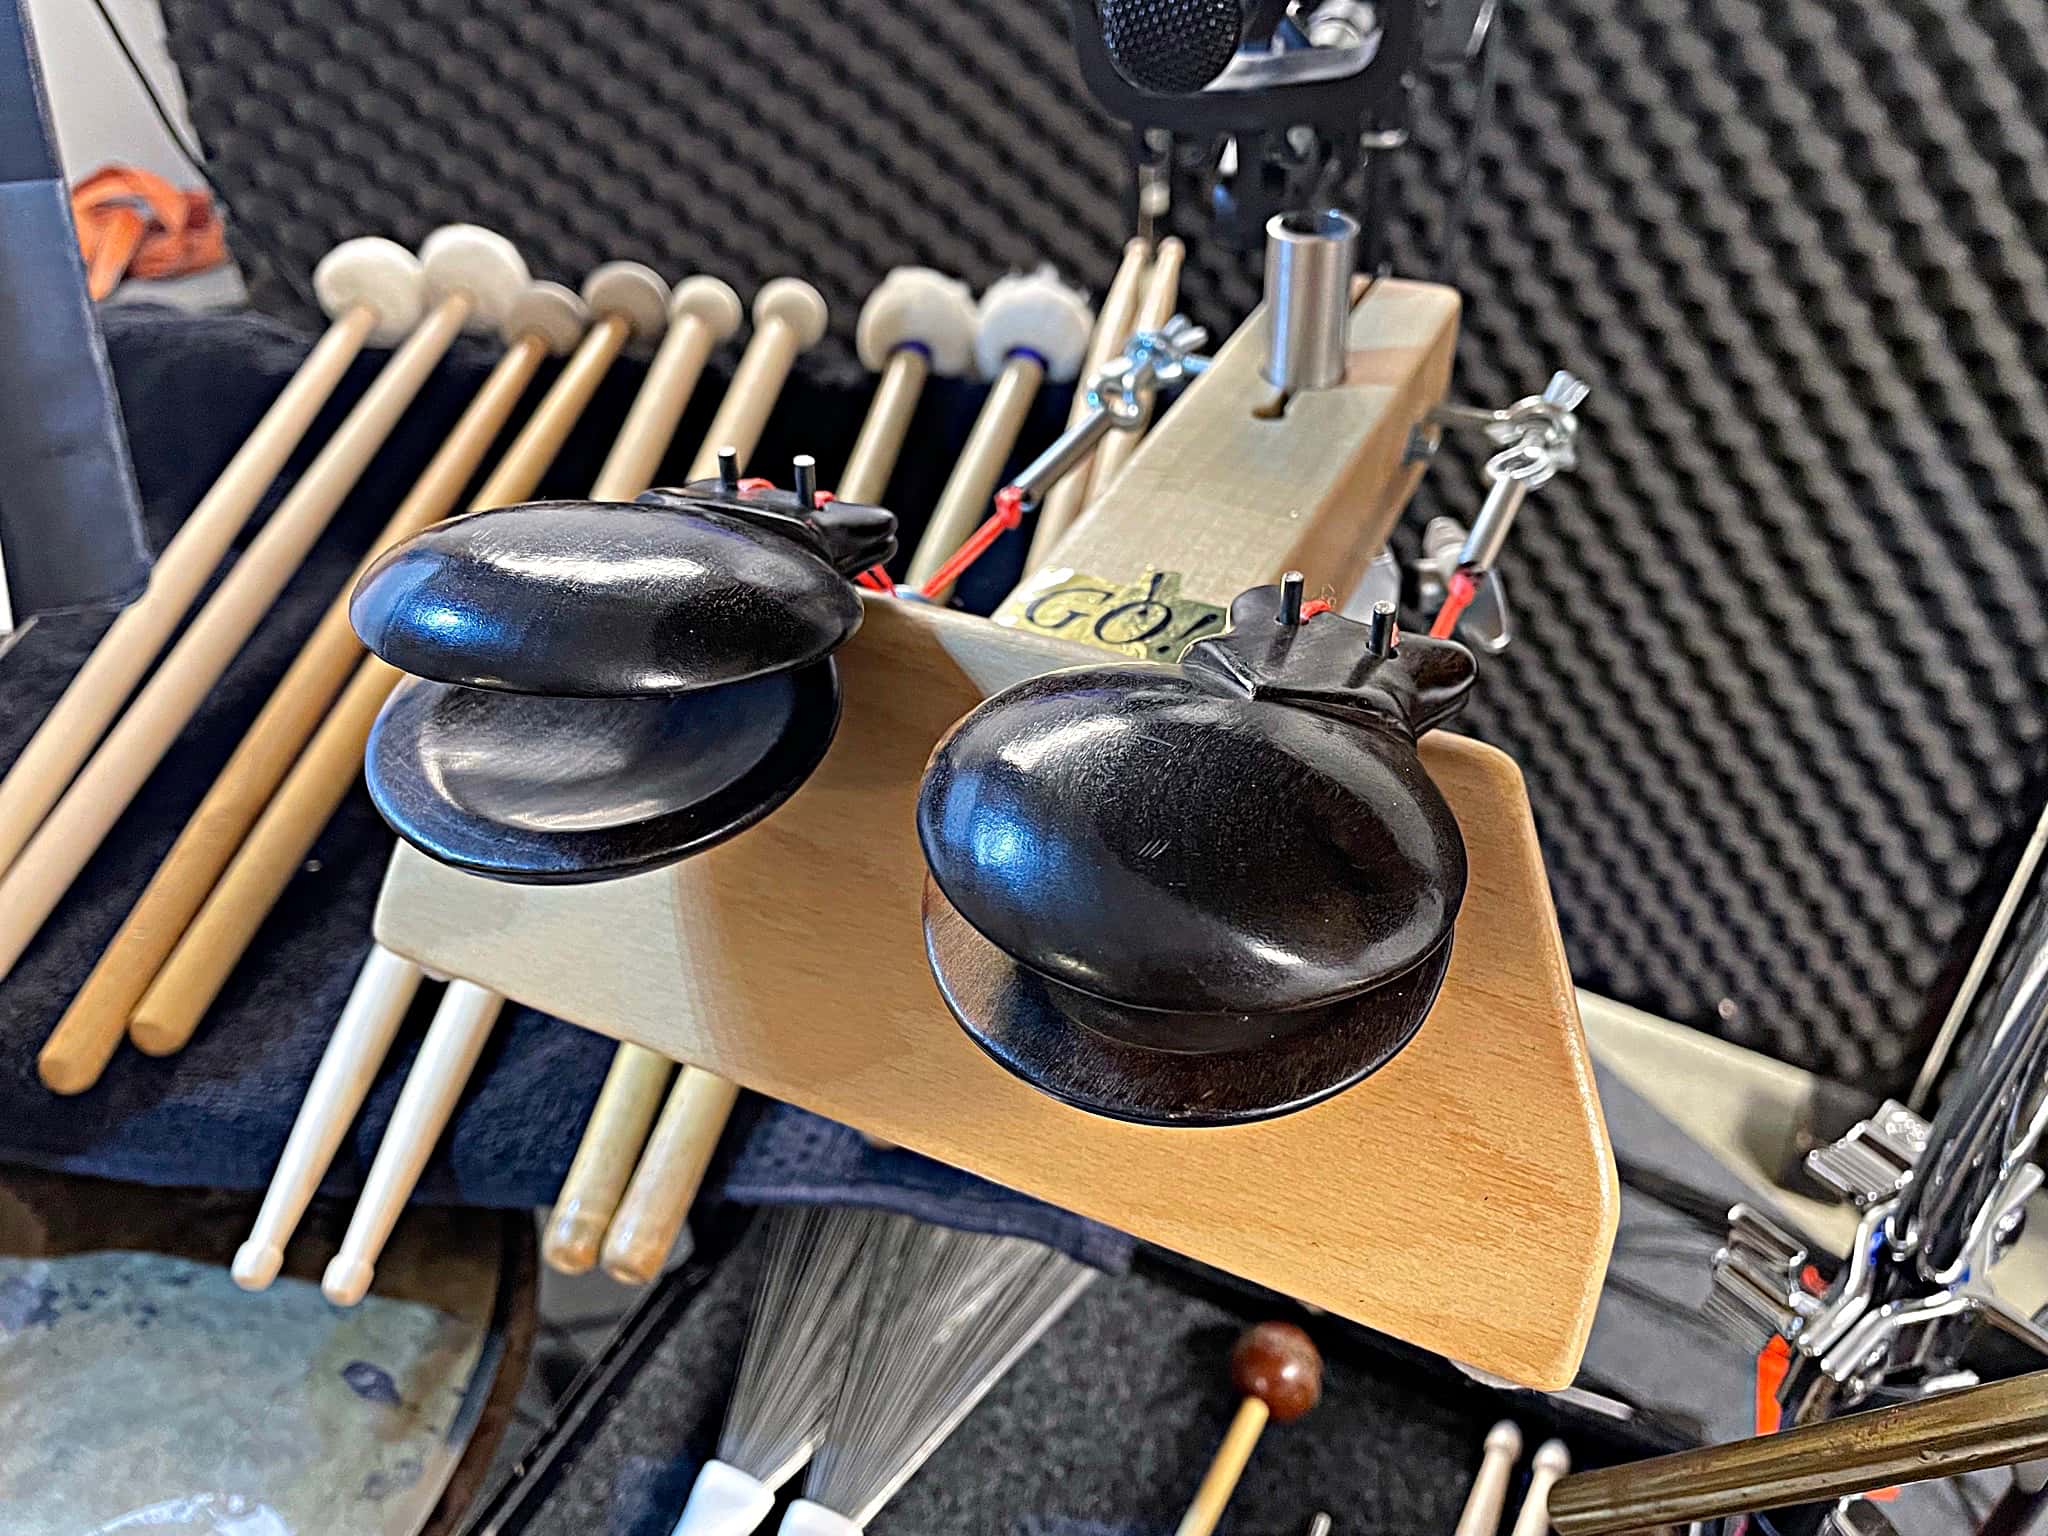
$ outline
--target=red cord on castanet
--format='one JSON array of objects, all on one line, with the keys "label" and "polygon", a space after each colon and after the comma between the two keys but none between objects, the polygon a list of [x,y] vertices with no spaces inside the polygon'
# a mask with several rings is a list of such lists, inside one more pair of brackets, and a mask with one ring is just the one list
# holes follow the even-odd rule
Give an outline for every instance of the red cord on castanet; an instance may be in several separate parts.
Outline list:
[{"label": "red cord on castanet", "polygon": [[1429,635],[1434,638],[1450,638],[1460,617],[1476,595],[1476,580],[1470,572],[1460,569],[1453,574],[1448,584],[1445,599],[1432,624]]},{"label": "red cord on castanet", "polygon": [[941,600],[962,574],[1006,532],[1020,525],[1022,514],[1022,493],[1015,485],[1003,487],[995,496],[995,512],[977,528],[919,590],[922,596],[934,601]]}]

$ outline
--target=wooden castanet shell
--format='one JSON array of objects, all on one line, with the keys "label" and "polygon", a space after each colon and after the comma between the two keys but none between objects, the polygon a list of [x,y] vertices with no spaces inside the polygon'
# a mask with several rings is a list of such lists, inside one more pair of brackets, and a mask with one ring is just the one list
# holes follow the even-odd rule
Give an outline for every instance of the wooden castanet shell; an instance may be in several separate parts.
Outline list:
[{"label": "wooden castanet shell", "polygon": [[834,663],[829,660],[718,688],[665,697],[596,699],[495,692],[411,679],[393,692],[371,733],[365,774],[374,804],[395,831],[431,857],[472,873],[518,883],[570,883],[619,878],[686,858],[746,829],[780,806],[816,769],[837,730],[840,696]]},{"label": "wooden castanet shell", "polygon": [[389,552],[363,577],[351,601],[351,622],[370,650],[409,674],[465,687],[573,697],[665,695],[728,684],[822,660],[860,624],[860,603],[846,580],[821,555],[777,532],[721,512],[653,503],[542,502],[470,514],[430,528]]},{"label": "wooden castanet shell", "polygon": [[995,695],[970,713],[934,750],[918,800],[917,829],[933,883],[925,902],[927,951],[947,1003],[979,1045],[1040,1088],[1097,1113],[1156,1123],[1226,1123],[1296,1110],[1356,1081],[1396,1053],[1421,1024],[1444,974],[1467,873],[1459,826],[1415,754],[1415,734],[1457,709],[1474,675],[1463,647],[1419,637],[1377,656],[1365,627],[1331,613],[1282,624],[1278,587],[1247,592],[1233,605],[1229,632],[1192,645],[1178,665],[1127,663],[1042,674]]}]

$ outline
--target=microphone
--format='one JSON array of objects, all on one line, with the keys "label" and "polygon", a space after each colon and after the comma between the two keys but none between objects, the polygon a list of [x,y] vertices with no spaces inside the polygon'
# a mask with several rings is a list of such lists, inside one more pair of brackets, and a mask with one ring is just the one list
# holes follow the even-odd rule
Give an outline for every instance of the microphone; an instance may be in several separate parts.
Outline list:
[{"label": "microphone", "polygon": [[1227,68],[1242,39],[1246,20],[1240,0],[1099,0],[1098,7],[1104,48],[1119,74],[1137,88],[1160,95],[1191,95],[1202,90]]}]

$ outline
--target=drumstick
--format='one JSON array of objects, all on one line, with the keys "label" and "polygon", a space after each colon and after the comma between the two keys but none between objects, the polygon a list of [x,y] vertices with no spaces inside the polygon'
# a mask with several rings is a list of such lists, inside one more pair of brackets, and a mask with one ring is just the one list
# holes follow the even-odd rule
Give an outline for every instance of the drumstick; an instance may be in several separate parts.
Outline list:
[{"label": "drumstick", "polygon": [[[640,1178],[635,1162],[647,1165],[649,1185],[679,1196],[685,1212],[737,1092],[725,1084],[723,1099],[686,1067],[673,1092],[700,1110],[686,1117],[680,1107],[663,1143],[663,1155],[679,1172],[666,1172],[647,1164],[642,1152],[674,1064],[661,1054],[633,1044],[620,1044],[541,1236],[542,1259],[561,1273],[580,1273],[592,1268],[629,1177]],[[799,352],[822,338],[829,319],[824,302],[812,286],[795,279],[778,279],[764,286],[754,304],[755,330],[688,475],[693,481],[717,473],[720,450],[733,450],[742,465],[754,448]]]},{"label": "drumstick", "polygon": [[116,618],[0,783],[0,873],[7,869],[93,750],[232,544],[235,534],[257,506],[364,345],[392,346],[414,327],[423,309],[424,280],[416,257],[390,240],[362,237],[335,247],[314,270],[315,292],[331,324],[157,558],[144,592]]},{"label": "drumstick", "polygon": [[[1162,241],[1148,271],[1130,331],[1158,330],[1174,315],[1178,300],[1178,286],[1186,252],[1182,241],[1170,237]],[[1144,419],[1136,431],[1113,431],[1099,447],[1088,469],[1088,481],[1084,503],[1102,495],[1138,444],[1152,411],[1149,402],[1143,410]]]},{"label": "drumstick", "polygon": [[1552,1439],[1543,1443],[1533,1457],[1530,1484],[1512,1529],[1512,1536],[1547,1536],[1551,1529],[1548,1502],[1551,1489],[1570,1468],[1569,1450],[1561,1440]]},{"label": "drumstick", "polygon": [[856,328],[856,347],[862,366],[880,374],[875,394],[836,489],[841,499],[874,504],[884,495],[926,381],[933,372],[943,376],[961,374],[971,361],[978,317],[967,285],[928,268],[902,267],[892,270],[864,303]]},{"label": "drumstick", "polygon": [[661,1111],[659,1119],[605,1234],[602,1248],[603,1270],[614,1279],[628,1285],[647,1285],[658,1277],[683,1225],[739,1091],[736,1084],[699,1069],[683,1068]]},{"label": "drumstick", "polygon": [[421,260],[434,306],[387,363],[213,593],[0,881],[0,976],[4,978],[261,621],[464,326],[475,315],[496,326],[530,281],[518,253],[501,237],[470,225],[438,229],[422,247]]},{"label": "drumstick", "polygon": [[1288,1322],[1265,1322],[1248,1329],[1238,1340],[1229,1357],[1232,1385],[1241,1395],[1241,1403],[1210,1466],[1177,1529],[1176,1536],[1211,1536],[1267,1422],[1289,1423],[1309,1412],[1320,1398],[1321,1358],[1308,1334]]},{"label": "drumstick", "polygon": [[377,1259],[448,1120],[504,1002],[501,996],[459,979],[450,983],[404,1084],[339,1250],[322,1275],[322,1292],[334,1305],[353,1306],[368,1293]]},{"label": "drumstick", "polygon": [[[186,1045],[360,770],[363,741],[397,674],[363,656],[359,644],[352,653],[358,676],[324,720],[283,786],[249,832],[134,1007],[128,1033],[140,1050],[162,1056]],[[532,493],[627,341],[634,335],[658,334],[664,324],[668,289],[652,271],[631,262],[599,267],[584,284],[588,310],[598,318],[468,506],[473,512],[522,500]]]},{"label": "drumstick", "polygon": [[231,1267],[232,1279],[244,1290],[259,1291],[269,1287],[281,1269],[284,1248],[324,1176],[343,1137],[369,1091],[423,977],[418,967],[383,949],[374,947],[359,974],[313,1077],[248,1239],[238,1249]]},{"label": "drumstick", "polygon": [[[1133,330],[1139,292],[1152,259],[1151,241],[1135,238],[1126,244],[1121,262],[1103,302],[1079,379],[1085,385],[1111,358],[1117,356]],[[1027,574],[1043,564],[1054,543],[1085,505],[1090,468],[1094,459],[1092,453],[1050,489],[1041,504],[1025,564]],[[1086,388],[1077,387],[1068,419],[1069,428],[1076,424],[1089,410]]]},{"label": "drumstick", "polygon": [[[261,1289],[274,1277],[281,1254],[370,1087],[423,975],[417,965],[373,944],[287,1141],[255,1228],[238,1261],[235,1278],[248,1289]],[[472,511],[520,500],[530,495],[605,371],[630,336],[659,328],[667,285],[638,263],[615,263],[599,268],[585,285],[585,298],[601,317],[472,503]],[[375,657],[365,657],[347,689],[237,856],[271,870],[277,886],[260,900],[273,901],[360,772],[364,743],[379,708],[400,674]],[[663,374],[658,355],[642,394]]]},{"label": "drumstick", "polygon": [[328,609],[190,819],[41,1050],[37,1065],[44,1083],[57,1093],[80,1093],[99,1078],[129,1023],[129,1015],[164,963],[363,653],[348,620],[348,602],[355,582],[382,550],[446,515],[506,424],[548,352],[569,350],[584,330],[585,310],[574,294],[554,284],[534,284],[511,309],[504,330],[509,347]]},{"label": "drumstick", "polygon": [[752,311],[755,329],[687,476],[691,481],[716,475],[720,449],[731,448],[743,464],[753,451],[798,353],[818,344],[829,322],[826,303],[815,288],[799,279],[781,278],[767,283],[757,294]]},{"label": "drumstick", "polygon": [[[355,1300],[367,1291],[378,1256],[457,1100],[503,1000],[468,983],[454,983],[443,998],[428,1031],[427,1040],[401,1094],[401,1107],[410,1102],[411,1113],[395,1116],[377,1152],[370,1177],[351,1220],[349,1234],[323,1288],[332,1300]],[[689,323],[677,353],[651,367],[641,395],[653,390],[656,400],[643,408],[636,398],[634,414],[640,417],[632,440],[623,452],[616,446],[605,468],[621,478],[605,488],[610,496],[630,495],[642,487],[624,483],[625,472],[637,465],[647,474],[667,445],[656,439],[655,427],[679,420],[707,352],[721,330],[737,322],[737,302],[721,284],[714,289],[700,283],[679,289],[678,301]],[[776,297],[765,293],[774,330],[786,327],[792,302],[786,288]],[[685,355],[698,357],[694,364],[683,366]]]},{"label": "drumstick", "polygon": [[1495,1424],[1485,1438],[1482,1460],[1453,1536],[1496,1536],[1512,1467],[1521,1450],[1522,1436],[1514,1422],[1504,1420]]},{"label": "drumstick", "polygon": [[649,488],[713,348],[737,331],[744,315],[737,295],[727,283],[701,274],[686,279],[675,289],[669,307],[670,326],[627,413],[593,485],[590,497],[595,500],[627,500]]},{"label": "drumstick", "polygon": [[1083,295],[1063,285],[1049,266],[1033,274],[1001,278],[984,293],[978,310],[977,363],[993,384],[910,562],[905,581],[912,586],[924,585],[982,520],[1042,382],[1049,376],[1059,383],[1075,378],[1088,346],[1093,318]]}]

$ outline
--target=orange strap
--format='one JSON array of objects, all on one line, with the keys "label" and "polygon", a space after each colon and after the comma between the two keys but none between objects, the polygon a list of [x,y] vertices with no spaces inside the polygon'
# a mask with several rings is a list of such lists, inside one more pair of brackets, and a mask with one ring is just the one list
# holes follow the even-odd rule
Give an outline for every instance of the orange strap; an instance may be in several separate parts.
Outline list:
[{"label": "orange strap", "polygon": [[72,211],[87,269],[91,298],[103,300],[127,277],[168,278],[206,270],[226,261],[224,234],[207,192],[177,188],[161,177],[133,167],[116,165],[101,168],[74,185],[71,196]]}]

